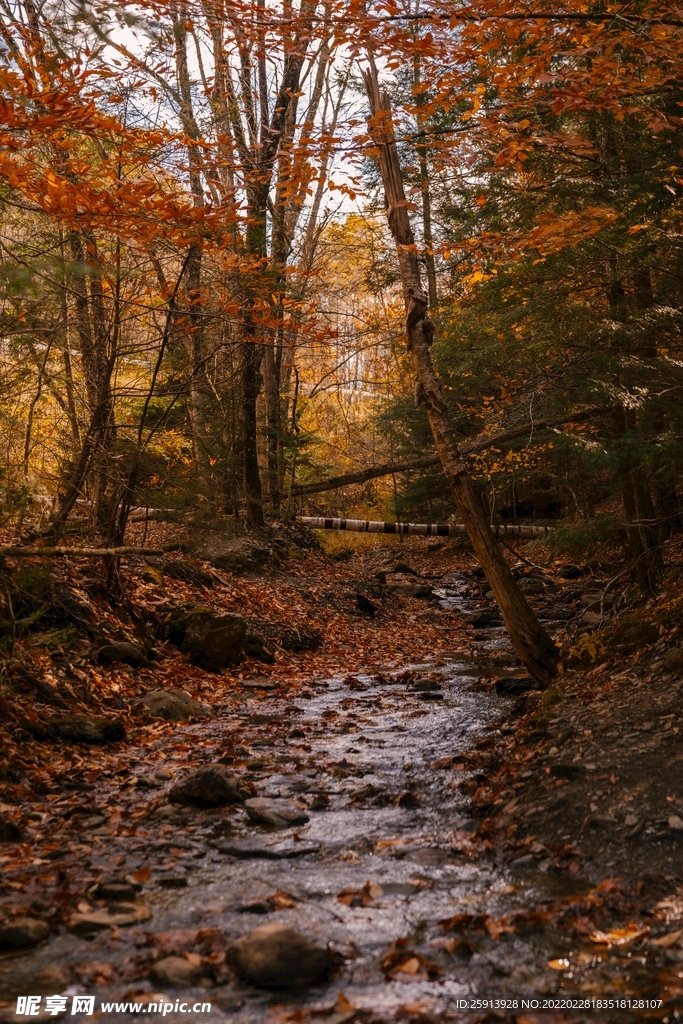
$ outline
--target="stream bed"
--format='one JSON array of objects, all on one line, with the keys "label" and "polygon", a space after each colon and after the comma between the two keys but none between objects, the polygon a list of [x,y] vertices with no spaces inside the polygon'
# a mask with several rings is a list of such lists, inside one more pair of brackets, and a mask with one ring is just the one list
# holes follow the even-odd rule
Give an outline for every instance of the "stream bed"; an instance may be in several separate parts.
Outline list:
[{"label": "stream bed", "polygon": [[[469,944],[441,923],[461,913],[493,919],[560,894],[561,880],[537,870],[531,875],[504,872],[476,853],[470,838],[475,828],[461,784],[469,775],[451,764],[483,736],[495,736],[509,701],[471,687],[482,670],[469,650],[435,662],[425,650],[423,660],[317,681],[293,699],[284,693],[247,688],[212,721],[181,726],[143,749],[127,748],[123,756],[138,776],[164,765],[169,782],[148,791],[154,809],[133,828],[109,824],[71,837],[69,851],[91,878],[133,876],[144,880],[139,898],[152,912],[151,920],[136,928],[105,931],[90,940],[64,931],[33,951],[0,956],[0,998],[9,1002],[35,989],[35,973],[58,964],[70,977],[63,994],[95,994],[97,1001],[150,999],[140,993],[162,992],[169,1001],[211,1002],[211,1012],[170,1013],[169,1019],[226,1021],[245,1024],[291,1019],[319,1019],[335,1024],[353,1020],[359,1008],[376,1021],[446,1015],[464,1008],[463,998],[537,999],[556,990],[556,977],[545,965],[556,954],[542,934],[479,935]],[[139,979],[144,958],[182,952],[190,934],[219,935],[218,949],[256,926],[278,920],[333,951],[340,967],[327,984],[291,994],[264,992],[239,982],[164,990]],[[204,810],[163,805],[163,789],[187,770],[227,754],[226,762],[249,758],[248,769],[259,796],[286,797],[318,806],[303,826],[275,830],[255,825],[240,808]],[[507,645],[501,627],[488,630],[477,646],[481,657]],[[463,607],[456,579],[439,593],[443,607]],[[130,1012],[97,1010],[102,1019],[130,1020]],[[97,805],[107,796],[105,782],[87,798]],[[413,689],[420,678],[439,688]],[[56,1019],[42,1010],[36,1020]],[[140,788],[129,791],[139,804]],[[73,874],[65,888],[78,885]],[[88,1020],[82,1013],[68,1019]]]}]

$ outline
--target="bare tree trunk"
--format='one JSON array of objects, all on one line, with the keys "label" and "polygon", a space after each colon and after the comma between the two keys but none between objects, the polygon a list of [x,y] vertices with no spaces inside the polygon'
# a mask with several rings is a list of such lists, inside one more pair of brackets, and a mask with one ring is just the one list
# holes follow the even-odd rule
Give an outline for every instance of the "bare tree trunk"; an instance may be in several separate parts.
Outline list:
[{"label": "bare tree trunk", "polygon": [[376,66],[370,53],[370,70],[363,74],[370,107],[369,131],[378,151],[380,170],[385,193],[388,223],[396,244],[406,307],[407,345],[412,354],[417,376],[417,399],[425,406],[435,443],[454,501],[478,559],[494,594],[517,654],[533,676],[547,686],[556,674],[559,657],[555,644],[540,624],[514,579],[480,506],[457,443],[447,407],[444,401],[431,356],[434,326],[427,313],[427,298],[422,289],[414,236],[408,215],[388,95],[380,91]]}]

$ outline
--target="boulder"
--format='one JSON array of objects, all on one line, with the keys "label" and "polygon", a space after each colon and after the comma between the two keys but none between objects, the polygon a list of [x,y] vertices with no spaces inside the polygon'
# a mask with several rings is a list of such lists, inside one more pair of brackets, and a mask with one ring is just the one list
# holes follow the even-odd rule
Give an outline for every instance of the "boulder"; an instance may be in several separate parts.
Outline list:
[{"label": "boulder", "polygon": [[150,980],[156,985],[172,987],[192,986],[197,973],[196,967],[183,957],[169,956],[155,963],[150,972]]},{"label": "boulder", "polygon": [[83,936],[88,936],[112,927],[125,927],[140,924],[150,919],[152,915],[148,907],[139,903],[115,902],[106,907],[87,912],[72,914],[69,923],[69,929],[72,933]]},{"label": "boulder", "polygon": [[319,649],[323,642],[323,634],[318,630],[313,628],[303,627],[292,630],[286,630],[281,633],[279,638],[283,648],[288,651],[296,653],[309,652],[314,652]]},{"label": "boulder", "polygon": [[145,662],[145,657],[143,652],[135,645],[126,641],[115,641],[98,647],[96,650],[96,659],[101,664],[110,664],[118,662],[124,662],[134,667],[138,667]]},{"label": "boulder", "polygon": [[199,718],[211,718],[214,714],[209,707],[193,698],[183,690],[176,689],[147,691],[140,699],[140,703],[145,706],[154,717],[158,717],[171,722],[178,722],[192,717]]},{"label": "boulder", "polygon": [[226,952],[227,960],[244,980],[264,989],[293,989],[324,980],[333,965],[328,951],[315,945],[293,929],[277,923],[264,924],[243,936],[230,946]]},{"label": "boulder", "polygon": [[34,946],[44,941],[49,936],[49,925],[44,921],[29,917],[18,917],[0,927],[0,951],[6,951],[24,949]]},{"label": "boulder", "polygon": [[495,685],[496,693],[501,696],[516,696],[540,688],[539,683],[529,675],[497,679]]},{"label": "boulder", "polygon": [[242,785],[241,781],[222,764],[209,764],[194,772],[172,788],[170,792],[170,799],[177,803],[186,803],[201,807],[212,807],[242,802],[249,793],[248,789]]},{"label": "boulder", "polygon": [[0,815],[0,843],[21,841],[23,834],[22,830],[19,825],[7,817]]},{"label": "boulder", "polygon": [[288,545],[279,539],[268,539],[251,535],[229,538],[222,533],[204,534],[195,547],[196,553],[207,559],[217,568],[239,575],[259,573],[278,567],[282,557],[286,556]]},{"label": "boulder", "polygon": [[211,671],[219,671],[229,665],[235,664],[240,660],[247,631],[245,619],[239,615],[227,613],[219,614],[203,606],[178,609],[172,613],[168,629],[168,637],[170,642],[188,654],[193,664]]},{"label": "boulder", "polygon": [[295,803],[286,799],[263,797],[258,797],[246,800],[244,806],[249,817],[254,821],[282,828],[303,824],[309,821],[309,816]]},{"label": "boulder", "polygon": [[126,737],[123,722],[119,719],[69,714],[49,717],[42,721],[27,719],[22,720],[21,726],[37,740],[64,740],[68,742],[78,742],[92,744],[123,741]]}]

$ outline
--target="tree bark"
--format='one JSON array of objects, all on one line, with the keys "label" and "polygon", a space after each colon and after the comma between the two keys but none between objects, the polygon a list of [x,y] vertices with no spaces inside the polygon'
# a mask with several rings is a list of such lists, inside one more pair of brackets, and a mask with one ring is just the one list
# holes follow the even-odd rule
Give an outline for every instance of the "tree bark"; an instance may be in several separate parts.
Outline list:
[{"label": "tree bark", "polygon": [[416,245],[408,214],[388,94],[380,91],[376,66],[370,52],[370,69],[363,75],[370,107],[369,132],[378,152],[379,166],[385,193],[388,223],[396,244],[406,309],[406,333],[417,376],[417,400],[425,406],[435,443],[454,501],[478,559],[494,594],[516,652],[531,674],[544,685],[549,685],[556,674],[559,657],[557,648],[536,617],[516,583],[480,506],[456,440],[455,434],[436,374],[431,355],[434,326],[427,313],[427,297],[422,289]]}]

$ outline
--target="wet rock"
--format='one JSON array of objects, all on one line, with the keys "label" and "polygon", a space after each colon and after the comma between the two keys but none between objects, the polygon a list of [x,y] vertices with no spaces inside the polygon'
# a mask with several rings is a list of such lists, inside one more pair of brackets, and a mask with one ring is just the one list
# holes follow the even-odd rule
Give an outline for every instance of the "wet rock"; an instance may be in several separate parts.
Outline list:
[{"label": "wet rock", "polygon": [[444,699],[444,693],[436,691],[438,692],[424,692],[418,694],[418,699],[424,701],[439,701]]},{"label": "wet rock", "polygon": [[33,985],[39,990],[51,993],[59,993],[70,983],[70,977],[68,973],[64,968],[57,965],[51,965],[39,971],[34,977]]},{"label": "wet rock", "polygon": [[546,588],[546,584],[542,579],[535,577],[528,577],[520,581],[519,588],[522,593],[529,595],[534,595],[544,593]]},{"label": "wet rock", "polygon": [[413,691],[423,693],[437,691],[441,688],[437,680],[429,678],[419,678],[411,684],[410,689]]},{"label": "wet rock", "polygon": [[134,667],[138,667],[144,663],[146,659],[142,650],[135,645],[127,641],[115,641],[98,647],[96,650],[96,659],[101,664],[110,664],[118,662],[124,662]]},{"label": "wet rock", "polygon": [[97,899],[107,900],[113,902],[130,902],[134,901],[141,888],[139,884],[122,879],[113,879],[109,880],[102,880],[97,886],[94,893]]},{"label": "wet rock", "polygon": [[501,696],[516,696],[539,688],[539,683],[529,675],[497,679],[495,685],[496,693]]},{"label": "wet rock", "polygon": [[544,616],[550,621],[567,621],[573,617],[574,613],[571,608],[564,606],[558,606],[548,610]]},{"label": "wet rock", "polygon": [[197,973],[196,967],[183,957],[169,956],[155,963],[150,972],[150,979],[153,983],[162,986],[175,987],[192,986]]},{"label": "wet rock", "polygon": [[19,825],[7,817],[0,815],[0,843],[21,841],[23,836],[23,832]]},{"label": "wet rock", "polygon": [[500,615],[496,612],[484,610],[459,613],[464,622],[468,623],[477,628],[481,628],[499,625],[502,621]]},{"label": "wet rock", "polygon": [[309,809],[313,811],[324,811],[328,809],[330,805],[330,800],[328,794],[317,794],[309,805]]},{"label": "wet rock", "polygon": [[91,744],[100,744],[123,741],[126,737],[124,725],[120,719],[114,719],[73,714],[49,717],[43,721],[22,719],[21,726],[36,739],[44,741],[60,739],[69,742],[79,742]]},{"label": "wet rock", "polygon": [[583,575],[583,570],[578,566],[572,563],[566,563],[560,567],[558,571],[560,577],[564,579],[576,579]]},{"label": "wet rock", "polygon": [[217,843],[215,847],[220,853],[240,859],[261,859],[278,860],[296,858],[318,852],[319,848],[318,844],[307,844],[300,842],[291,842],[279,843],[271,845],[256,839],[238,840],[230,842]]},{"label": "wet rock", "polygon": [[156,882],[161,888],[174,889],[186,888],[188,884],[187,876],[178,874],[165,874],[157,877]]},{"label": "wet rock", "polygon": [[154,717],[158,717],[171,722],[181,721],[191,717],[200,718],[211,718],[213,713],[207,705],[201,703],[182,690],[176,689],[147,691],[141,698],[140,702]]},{"label": "wet rock", "polygon": [[49,932],[49,926],[46,922],[30,917],[18,917],[13,920],[4,924],[0,928],[0,951],[6,951],[23,949],[37,945],[47,939]]},{"label": "wet rock", "polygon": [[261,680],[257,679],[251,679],[249,680],[242,680],[240,684],[242,688],[249,690],[256,690],[273,691],[277,689],[277,684],[271,681],[265,679]]},{"label": "wet rock", "polygon": [[150,919],[152,915],[148,907],[139,903],[114,902],[107,907],[87,912],[72,914],[69,923],[69,930],[76,935],[88,936],[112,927],[126,927],[140,924]]},{"label": "wet rock", "polygon": [[193,664],[211,671],[219,671],[229,665],[237,663],[241,657],[247,630],[243,616],[232,614],[218,614],[202,605],[177,610],[172,614],[168,627],[168,638],[170,642],[188,654]]},{"label": "wet rock", "polygon": [[177,803],[186,803],[201,807],[212,807],[241,802],[250,791],[244,788],[239,779],[229,771],[224,764],[209,764],[194,772],[172,788],[170,792],[170,799]]},{"label": "wet rock", "polygon": [[249,817],[254,821],[275,826],[281,828],[304,824],[310,820],[308,815],[294,802],[283,799],[264,797],[259,797],[246,800],[244,805]]},{"label": "wet rock", "polygon": [[260,926],[231,945],[226,952],[227,959],[242,978],[261,988],[268,989],[294,989],[323,980],[331,969],[331,959],[328,951],[317,946],[292,929],[276,923]]}]

